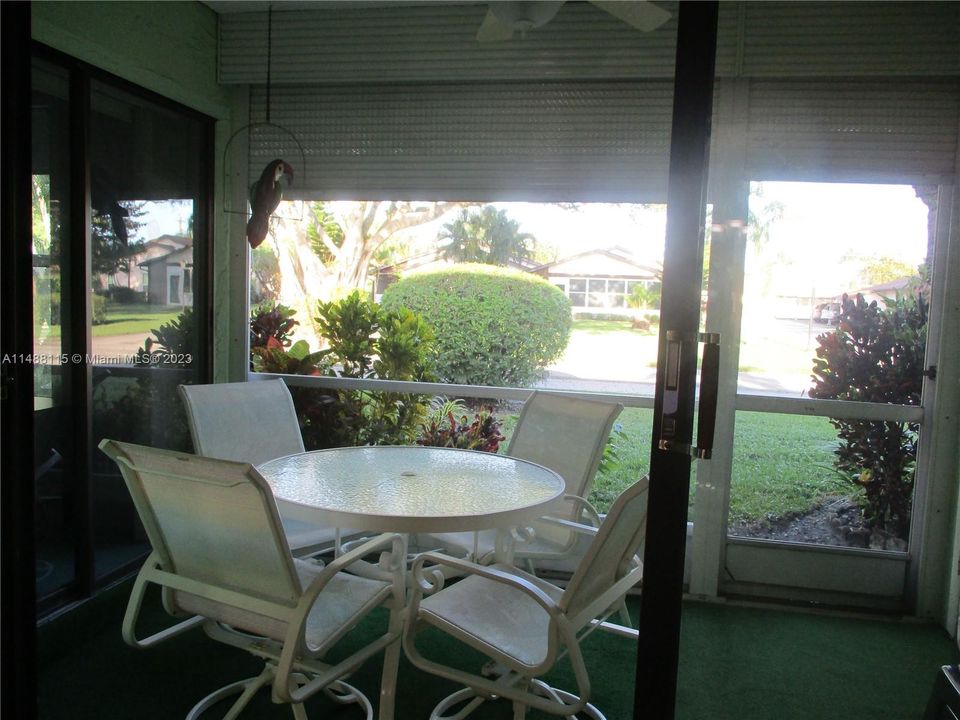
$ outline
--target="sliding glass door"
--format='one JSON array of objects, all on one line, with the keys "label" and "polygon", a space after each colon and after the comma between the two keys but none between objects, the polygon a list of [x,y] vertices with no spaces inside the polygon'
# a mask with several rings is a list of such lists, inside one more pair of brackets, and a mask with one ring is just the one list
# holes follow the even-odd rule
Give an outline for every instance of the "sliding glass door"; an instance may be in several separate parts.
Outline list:
[{"label": "sliding glass door", "polygon": [[36,521],[37,598],[44,609],[88,593],[131,569],[149,548],[117,468],[96,450],[101,439],[109,438],[183,450],[191,447],[176,386],[208,379],[208,239],[210,183],[211,120],[133,88],[60,56],[40,50],[34,60],[32,81],[33,353],[29,358],[34,374],[34,444],[32,455]]}]

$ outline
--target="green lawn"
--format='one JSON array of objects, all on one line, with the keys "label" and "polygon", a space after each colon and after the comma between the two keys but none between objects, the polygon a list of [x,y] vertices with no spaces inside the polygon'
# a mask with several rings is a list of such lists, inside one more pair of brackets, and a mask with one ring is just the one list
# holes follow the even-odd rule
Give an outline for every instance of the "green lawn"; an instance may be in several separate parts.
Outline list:
[{"label": "green lawn", "polygon": [[600,320],[584,318],[578,318],[573,320],[572,327],[572,331],[593,335],[613,333],[621,332],[633,335],[657,335],[656,328],[646,331],[636,330],[632,328],[630,320]]},{"label": "green lawn", "polygon": [[167,306],[139,305],[115,305],[109,304],[106,313],[107,318],[106,323],[93,326],[93,337],[100,337],[131,334],[143,334],[145,338],[150,335],[152,330],[177,318],[182,313],[182,308],[172,308]]},{"label": "green lawn", "polygon": [[[141,304],[109,304],[106,309],[106,322],[93,326],[92,337],[102,337],[132,334],[143,334],[144,338],[150,335],[152,330],[175,319],[182,312],[182,308]],[[54,325],[49,328],[49,332],[41,333],[35,327],[35,336],[60,337],[60,325]]]},{"label": "green lawn", "polygon": [[[847,493],[850,489],[833,470],[833,449],[837,441],[836,431],[825,418],[746,412],[737,414],[729,522],[752,522],[790,516],[807,510],[828,496]],[[602,513],[606,511],[619,492],[648,471],[653,412],[648,409],[626,408],[616,422],[623,432],[618,449],[620,464],[614,471],[597,476],[590,499]],[[693,462],[691,480],[691,518],[693,510],[697,463]],[[504,426],[510,431],[515,423],[515,416],[505,419]]]},{"label": "green lawn", "polygon": [[840,477],[833,465],[835,449],[838,443],[837,432],[827,418],[740,411],[737,415],[729,522],[747,522],[791,516],[809,509],[831,495],[853,494],[854,488]]}]

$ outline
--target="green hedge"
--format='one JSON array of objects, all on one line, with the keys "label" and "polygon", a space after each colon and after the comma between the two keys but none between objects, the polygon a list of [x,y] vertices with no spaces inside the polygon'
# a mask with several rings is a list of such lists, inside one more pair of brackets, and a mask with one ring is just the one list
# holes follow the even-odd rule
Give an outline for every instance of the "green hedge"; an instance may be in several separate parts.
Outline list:
[{"label": "green hedge", "polygon": [[91,321],[93,325],[101,325],[107,322],[107,298],[102,295],[97,294],[93,294],[91,298],[91,304],[92,316]]},{"label": "green hedge", "polygon": [[571,314],[569,302],[564,293],[541,278],[521,271],[480,264],[460,264],[447,269],[411,275],[388,287],[380,303],[386,309],[408,308],[422,317],[435,330],[436,372],[443,381],[454,383],[502,386],[525,386],[538,379],[543,369],[562,355],[570,338]]}]

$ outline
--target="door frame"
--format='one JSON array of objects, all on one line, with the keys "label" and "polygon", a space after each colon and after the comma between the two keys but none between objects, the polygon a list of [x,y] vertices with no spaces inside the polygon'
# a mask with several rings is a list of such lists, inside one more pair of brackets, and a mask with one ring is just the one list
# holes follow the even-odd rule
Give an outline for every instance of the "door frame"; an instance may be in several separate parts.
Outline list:
[{"label": "door frame", "polygon": [[[89,259],[91,236],[90,172],[88,159],[91,87],[96,82],[205,123],[199,140],[204,152],[198,168],[199,198],[194,207],[194,232],[203,242],[194,242],[194,272],[201,274],[196,277],[197,345],[194,361],[199,380],[206,382],[212,378],[212,281],[214,174],[214,118],[55,49],[31,40],[27,31],[25,49],[28,97],[31,90],[31,69],[34,59],[62,68],[69,80],[70,206],[65,213],[69,223],[66,233],[72,252],[65,258],[64,293],[68,307],[78,309],[64,326],[63,354],[92,357],[91,290]],[[73,581],[42,599],[33,594],[34,618],[46,615],[70,603],[90,597],[100,589],[135,570],[142,560],[134,559],[99,575],[96,569],[93,475],[93,415],[92,411],[93,367],[90,363],[69,363],[64,376],[70,385],[71,411],[76,419],[73,469],[77,474],[74,522],[77,526],[75,576]],[[23,460],[23,470],[18,473],[18,481],[33,498],[33,432],[29,440],[10,455],[20,457],[23,448],[28,448],[30,457]],[[32,299],[27,308],[17,307],[17,313],[28,313],[29,350],[32,354]],[[32,169],[28,151],[22,179],[29,185]],[[25,248],[30,251],[31,225],[16,236],[26,238]],[[31,373],[27,386],[31,423],[33,378]],[[25,104],[27,125],[32,121],[29,100]],[[28,281],[33,258],[25,265]],[[35,570],[30,570],[31,583],[35,583]],[[31,539],[31,563],[35,554]],[[31,538],[34,531],[32,516],[30,526]]]},{"label": "door frame", "polygon": [[[943,512],[955,504],[956,452],[945,439],[956,436],[958,391],[949,384],[925,377],[921,406],[878,406],[873,404],[737,394],[739,345],[744,273],[745,228],[750,177],[746,169],[746,100],[749,94],[749,80],[724,80],[718,95],[715,136],[719,140],[711,169],[711,197],[714,202],[713,242],[711,247],[709,301],[705,329],[723,336],[716,448],[712,461],[699,464],[689,592],[696,596],[743,595],[910,612],[941,620],[949,628],[956,623],[955,603],[944,604],[950,568],[956,565],[959,555],[944,538],[949,537],[953,514]],[[921,425],[909,552],[877,551],[858,552],[854,549],[727,537],[734,426],[737,410],[818,416],[911,421]],[[958,258],[955,204],[956,187],[940,182],[930,263],[932,267],[926,365],[937,365],[939,377],[956,377],[958,332],[948,321],[951,296],[957,299],[946,278],[956,276]],[[873,583],[865,585],[855,571],[860,556],[861,574],[867,566]],[[762,568],[777,568],[775,581]]]},{"label": "door frame", "polygon": [[712,0],[679,4],[667,206],[667,220],[661,292],[660,326],[650,465],[650,484],[644,559],[644,590],[641,598],[635,687],[634,718],[649,717],[670,720],[675,716],[679,658],[685,546],[687,534],[688,507],[699,335],[705,211],[716,54],[718,2]]},{"label": "door frame", "polygon": [[[25,363],[4,362],[0,371],[0,418],[4,430],[0,435],[0,445],[5,462],[0,491],[0,534],[2,546],[2,606],[0,670],[2,681],[3,710],[12,717],[31,719],[36,716],[36,601],[35,592],[33,462],[33,367]],[[0,355],[20,358],[33,353],[32,247],[29,241],[32,232],[31,151],[31,52],[31,3],[0,3],[2,41],[0,67],[3,88],[0,136],[2,140],[2,211],[0,215],[3,262],[0,266],[0,300],[5,314],[0,333]]]}]

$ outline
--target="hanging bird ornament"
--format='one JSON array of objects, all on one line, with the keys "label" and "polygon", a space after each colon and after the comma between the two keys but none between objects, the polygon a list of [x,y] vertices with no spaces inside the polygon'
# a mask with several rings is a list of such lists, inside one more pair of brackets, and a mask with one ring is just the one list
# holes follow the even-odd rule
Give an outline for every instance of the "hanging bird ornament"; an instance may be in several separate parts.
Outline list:
[{"label": "hanging bird ornament", "polygon": [[246,228],[246,236],[251,248],[257,248],[264,240],[268,232],[270,217],[278,206],[282,198],[282,187],[280,181],[281,177],[286,175],[290,184],[293,180],[294,172],[292,167],[282,159],[276,159],[269,163],[264,169],[259,179],[251,186],[250,195],[250,202],[252,213]]}]

